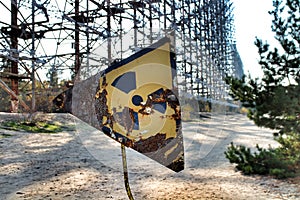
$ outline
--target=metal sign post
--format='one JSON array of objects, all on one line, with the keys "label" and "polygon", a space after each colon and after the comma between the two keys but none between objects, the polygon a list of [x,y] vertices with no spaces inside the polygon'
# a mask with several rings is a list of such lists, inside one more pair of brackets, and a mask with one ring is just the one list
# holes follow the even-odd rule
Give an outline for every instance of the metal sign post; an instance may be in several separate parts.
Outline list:
[{"label": "metal sign post", "polygon": [[123,167],[124,179],[125,188],[129,199],[132,200],[134,200],[133,195],[132,195],[130,187],[129,182],[128,170],[127,165],[126,152],[125,145],[121,144],[122,158]]}]

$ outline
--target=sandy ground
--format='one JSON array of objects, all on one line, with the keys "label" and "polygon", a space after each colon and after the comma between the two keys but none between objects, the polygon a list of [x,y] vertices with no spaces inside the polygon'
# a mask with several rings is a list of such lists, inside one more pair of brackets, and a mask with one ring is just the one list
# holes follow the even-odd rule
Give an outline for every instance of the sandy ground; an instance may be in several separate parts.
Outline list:
[{"label": "sandy ground", "polygon": [[[120,145],[96,130],[71,115],[65,114],[49,114],[45,117],[49,120],[58,121],[74,129],[54,134],[19,132],[0,129],[0,134],[10,134],[10,137],[0,138],[0,199],[46,199],[51,200],[70,199],[128,199],[124,188]],[[223,154],[231,141],[253,147],[258,143],[265,147],[276,144],[272,139],[271,131],[257,127],[243,115],[213,115],[211,119],[207,119],[191,122],[184,122],[183,127],[186,165],[185,170],[179,173],[175,173],[147,158],[127,148],[127,156],[130,184],[133,195],[136,200],[145,199],[235,199],[300,199],[300,179],[292,179],[281,181],[269,177],[245,176],[234,170],[234,165],[230,164]],[[23,118],[23,116],[4,113],[0,113],[0,120],[6,120],[10,118]]]}]

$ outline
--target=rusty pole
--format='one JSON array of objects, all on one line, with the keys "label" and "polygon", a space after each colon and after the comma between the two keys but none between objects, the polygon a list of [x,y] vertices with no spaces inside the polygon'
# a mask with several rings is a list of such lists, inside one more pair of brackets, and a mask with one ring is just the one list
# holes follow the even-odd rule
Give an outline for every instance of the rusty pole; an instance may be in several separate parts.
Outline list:
[{"label": "rusty pole", "polygon": [[[11,73],[16,74],[18,74],[18,63],[17,61],[19,56],[18,49],[18,39],[17,35],[12,33],[11,36],[11,45],[10,45],[12,57],[15,59],[13,60],[11,60]],[[11,0],[11,30],[13,31],[17,29],[17,12],[18,14],[17,1],[15,0]],[[17,95],[19,94],[18,87],[18,78],[17,76],[13,76],[12,78],[11,76],[11,88],[13,92]],[[18,112],[18,99],[14,96],[12,94],[11,99],[11,112]]]},{"label": "rusty pole", "polygon": [[[79,39],[80,41],[79,30],[79,25],[77,21],[75,23],[75,60],[74,77],[76,77],[77,76],[80,68],[80,46]],[[78,19],[79,15],[79,0],[75,0],[75,19]],[[77,78],[79,78],[78,76]]]},{"label": "rusty pole", "polygon": [[31,51],[32,61],[32,70],[31,74],[32,86],[32,97],[31,108],[31,112],[34,112],[36,108],[36,93],[35,74],[35,15],[34,17],[35,11],[35,2],[36,1],[32,0],[32,34],[31,32],[32,38],[32,47]]}]

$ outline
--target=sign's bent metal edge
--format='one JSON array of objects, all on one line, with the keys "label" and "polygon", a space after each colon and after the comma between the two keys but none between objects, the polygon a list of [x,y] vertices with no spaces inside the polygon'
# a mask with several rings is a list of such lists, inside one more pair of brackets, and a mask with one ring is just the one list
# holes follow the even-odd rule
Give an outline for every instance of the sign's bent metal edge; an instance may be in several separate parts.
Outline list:
[{"label": "sign's bent metal edge", "polygon": [[176,80],[176,68],[175,55],[171,50],[170,38],[166,37],[148,47],[110,66],[93,80],[97,83],[93,104],[98,125],[90,124],[97,128],[99,128],[107,135],[117,141],[147,156],[174,171],[178,172],[184,169],[184,153],[180,106],[178,98],[178,92]]}]

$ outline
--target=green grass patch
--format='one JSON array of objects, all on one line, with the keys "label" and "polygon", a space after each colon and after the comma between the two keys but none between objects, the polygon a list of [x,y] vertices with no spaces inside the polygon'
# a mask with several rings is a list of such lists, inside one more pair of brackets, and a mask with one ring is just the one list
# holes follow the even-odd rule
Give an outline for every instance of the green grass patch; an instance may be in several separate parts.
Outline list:
[{"label": "green grass patch", "polygon": [[0,133],[0,139],[5,138],[12,137],[14,135],[4,133]]},{"label": "green grass patch", "polygon": [[17,121],[9,121],[5,122],[2,122],[1,124],[1,128],[9,130],[20,131],[24,131],[34,133],[56,133],[64,131],[70,131],[74,130],[74,126],[70,125],[70,126],[61,125],[60,123],[44,122],[43,121],[33,122],[29,122],[25,121],[21,122]]}]

